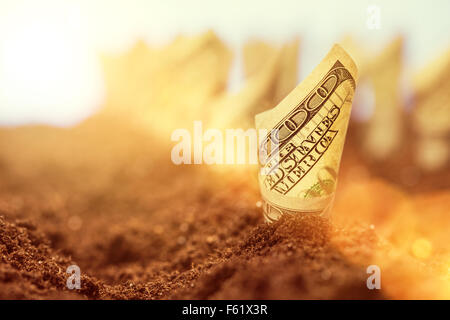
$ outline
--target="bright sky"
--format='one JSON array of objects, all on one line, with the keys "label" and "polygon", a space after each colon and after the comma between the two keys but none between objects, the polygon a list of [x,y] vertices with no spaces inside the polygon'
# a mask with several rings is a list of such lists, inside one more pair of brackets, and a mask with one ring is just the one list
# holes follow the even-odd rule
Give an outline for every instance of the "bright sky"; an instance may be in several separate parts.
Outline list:
[{"label": "bright sky", "polygon": [[[345,34],[351,34],[374,50],[378,50],[398,33],[405,34],[407,41],[406,63],[410,74],[449,47],[450,21],[447,16],[450,11],[450,0],[393,1],[389,0],[306,1],[290,0],[264,1],[160,1],[138,0],[110,1],[80,0],[74,1],[52,0],[0,0],[0,125],[13,125],[27,123],[48,123],[58,125],[68,125],[76,123],[90,114],[103,103],[104,86],[100,67],[97,58],[97,52],[125,51],[139,38],[143,38],[151,44],[159,44],[167,42],[179,33],[193,34],[212,29],[237,53],[248,38],[261,38],[280,43],[298,34],[301,38],[300,76],[303,77],[312,70],[334,42],[339,41]],[[367,28],[368,9],[373,4],[380,9],[380,29]],[[238,56],[230,81],[231,88],[236,89],[242,81]]]}]

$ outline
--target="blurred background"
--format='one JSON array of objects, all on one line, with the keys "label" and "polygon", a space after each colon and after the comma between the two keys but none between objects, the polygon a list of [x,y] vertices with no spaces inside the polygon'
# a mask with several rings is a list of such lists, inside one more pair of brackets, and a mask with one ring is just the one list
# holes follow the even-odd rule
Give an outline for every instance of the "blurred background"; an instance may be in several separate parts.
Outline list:
[{"label": "blurred background", "polygon": [[[434,2],[432,7],[425,1],[346,1],[344,5],[329,1],[300,2],[296,1],[264,2],[224,2],[194,1],[187,3],[175,1],[160,2],[156,1],[2,1],[0,7],[0,125],[11,126],[30,124],[44,124],[58,126],[73,126],[98,112],[127,118],[149,131],[164,132],[164,138],[175,128],[190,127],[193,120],[203,120],[213,127],[253,126],[253,115],[274,106],[314,68],[333,44],[337,42],[350,52],[359,67],[360,79],[353,109],[353,128],[358,150],[370,161],[381,164],[380,174],[387,173],[384,165],[388,164],[394,179],[412,187],[417,183],[419,174],[414,166],[432,174],[448,164],[449,107],[448,84],[450,22],[446,17],[450,4],[446,0]],[[181,108],[185,111],[183,117],[176,116]],[[400,157],[391,157],[394,152]]]},{"label": "blurred background", "polygon": [[[407,83],[412,75],[448,48],[450,23],[447,18],[450,5],[447,0],[435,1],[432,5],[425,1],[367,1],[349,0],[342,4],[331,1],[247,1],[243,3],[239,1],[214,2],[208,1],[148,1],[142,0],[120,1],[41,1],[1,0],[0,5],[0,46],[1,50],[0,87],[0,124],[11,125],[30,123],[48,123],[58,125],[72,125],[96,111],[105,102],[105,80],[99,56],[105,53],[123,54],[128,51],[140,40],[151,46],[165,46],[179,35],[196,35],[212,29],[233,53],[233,59],[227,86],[235,91],[242,87],[244,80],[242,48],[250,40],[257,39],[280,45],[294,37],[301,37],[298,68],[300,80],[309,73],[333,44],[350,35],[356,39],[371,53],[380,52],[395,36],[402,35],[406,40],[404,44],[402,81]],[[373,20],[379,9],[379,21]]]},{"label": "blurred background", "polygon": [[[47,282],[57,254],[60,269],[73,258],[84,271],[91,287],[82,293],[89,298],[381,298],[367,294],[365,266],[372,263],[380,265],[383,273],[383,298],[450,298],[450,215],[450,40],[449,1],[253,1],[46,1],[0,0],[0,229],[0,248],[7,258],[0,259],[0,298],[61,298],[65,280],[61,275]],[[335,42],[341,44],[357,62],[359,74],[332,217],[334,232],[328,239],[321,224],[280,227],[289,231],[287,235],[263,223],[255,166],[176,166],[170,161],[171,133],[178,128],[192,130],[193,120],[202,120],[205,128],[253,128],[255,114],[276,106],[317,65]],[[31,238],[12,247],[5,244],[21,233]],[[277,268],[286,268],[278,278]]]}]

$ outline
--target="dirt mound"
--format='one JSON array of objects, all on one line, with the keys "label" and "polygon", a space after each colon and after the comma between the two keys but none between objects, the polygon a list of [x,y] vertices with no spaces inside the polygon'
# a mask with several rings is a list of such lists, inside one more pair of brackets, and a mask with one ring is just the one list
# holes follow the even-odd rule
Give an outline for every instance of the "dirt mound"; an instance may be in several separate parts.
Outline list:
[{"label": "dirt mound", "polygon": [[[105,299],[215,299],[272,298],[281,299],[318,298],[352,298],[415,297],[423,291],[420,285],[410,289],[410,281],[422,275],[416,270],[400,275],[396,267],[400,263],[422,267],[427,260],[415,261],[409,254],[409,247],[419,233],[437,248],[427,258],[444,266],[448,248],[436,244],[445,242],[450,219],[445,219],[442,199],[432,207],[425,199],[411,202],[410,198],[384,182],[370,183],[371,178],[356,174],[354,158],[345,155],[334,213],[345,226],[317,217],[286,217],[270,225],[264,223],[259,203],[260,197],[254,168],[238,167],[219,169],[206,166],[175,166],[170,160],[170,148],[156,143],[152,137],[110,120],[91,119],[73,129],[39,128],[4,129],[0,131],[0,229],[0,297],[32,299],[58,298]],[[390,279],[397,289],[385,291],[390,286],[384,281],[383,290],[367,290],[367,266],[374,263],[387,265],[383,268],[383,279]],[[72,291],[66,288],[67,267],[73,264],[79,265],[82,274],[81,289]],[[432,293],[444,298],[449,293],[436,290],[441,283],[434,275],[426,285]],[[406,247],[391,259],[386,240]],[[434,212],[432,224],[422,222],[420,212],[427,209]],[[361,225],[350,222],[359,217]],[[403,227],[400,235],[394,227]],[[380,232],[386,239],[379,239]]]},{"label": "dirt mound", "polygon": [[[0,217],[0,249],[3,254],[0,266],[0,279],[2,283],[1,298],[34,299],[61,299],[100,298],[141,299],[164,298],[199,299],[220,298],[224,299],[253,298],[378,298],[379,294],[370,294],[365,287],[365,274],[362,268],[350,264],[334,247],[330,240],[331,228],[327,221],[319,217],[288,217],[271,225],[261,224],[253,228],[244,240],[211,254],[207,259],[191,266],[183,265],[177,260],[172,261],[175,271],[168,273],[161,272],[145,281],[139,280],[143,270],[138,266],[116,267],[110,272],[119,274],[123,282],[119,285],[108,285],[90,276],[82,276],[82,289],[71,291],[66,288],[66,268],[75,263],[70,258],[62,256],[50,247],[50,241],[30,223],[21,221],[11,223]],[[191,248],[185,247],[183,251],[186,259],[192,263],[195,259],[190,256]],[[127,279],[127,275],[133,275],[134,281]]]},{"label": "dirt mound", "polygon": [[[65,274],[66,266],[71,264],[69,259],[61,257],[53,252],[49,246],[49,242],[42,233],[36,231],[36,226],[27,222],[21,221],[16,221],[16,223],[10,223],[5,221],[4,217],[0,216],[0,250],[2,254],[0,266],[0,280],[2,284],[2,290],[0,290],[0,299],[33,299],[78,298],[83,297],[78,293],[71,293],[64,291],[66,284],[67,274]],[[95,295],[94,291],[86,289],[79,293],[91,296]]]}]

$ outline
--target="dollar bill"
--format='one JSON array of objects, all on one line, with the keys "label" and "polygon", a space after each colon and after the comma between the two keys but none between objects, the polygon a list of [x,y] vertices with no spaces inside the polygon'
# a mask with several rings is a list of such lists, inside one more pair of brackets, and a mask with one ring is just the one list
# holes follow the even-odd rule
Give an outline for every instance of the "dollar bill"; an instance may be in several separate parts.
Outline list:
[{"label": "dollar bill", "polygon": [[357,68],[351,57],[338,45],[334,45],[332,49],[306,79],[302,82],[274,108],[256,115],[255,120],[257,129],[267,130],[268,134],[260,144],[260,167],[258,179],[263,200],[264,218],[270,222],[277,220],[284,214],[328,214],[334,198],[340,161],[343,149],[351,108],[357,74]]}]

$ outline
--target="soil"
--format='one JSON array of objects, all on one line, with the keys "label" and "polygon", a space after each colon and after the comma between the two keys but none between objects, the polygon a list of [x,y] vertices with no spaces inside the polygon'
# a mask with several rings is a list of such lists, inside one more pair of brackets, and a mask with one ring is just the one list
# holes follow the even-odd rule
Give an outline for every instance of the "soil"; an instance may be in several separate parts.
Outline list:
[{"label": "soil", "polygon": [[[126,122],[104,117],[93,117],[74,128],[27,127],[0,129],[0,299],[322,299],[449,298],[448,262],[449,258],[448,238],[450,193],[447,189],[413,193],[377,177],[357,155],[352,144],[346,145],[332,220],[314,216],[285,217],[273,224],[264,224],[255,168],[242,166],[219,168],[212,166],[175,166],[170,160],[170,143],[129,126]],[[380,265],[383,273],[382,290],[368,290],[366,267],[372,264]],[[81,290],[68,290],[66,268],[74,264],[81,268]],[[427,240],[433,246],[430,254],[418,255],[412,246],[418,238]]]}]

